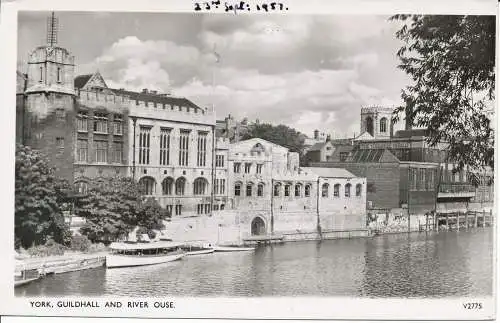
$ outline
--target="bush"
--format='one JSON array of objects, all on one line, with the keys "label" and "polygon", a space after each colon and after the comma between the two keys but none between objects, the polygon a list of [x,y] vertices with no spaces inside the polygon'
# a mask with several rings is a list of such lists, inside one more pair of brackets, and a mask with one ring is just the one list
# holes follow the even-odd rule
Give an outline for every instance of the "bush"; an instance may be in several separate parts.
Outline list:
[{"label": "bush", "polygon": [[76,235],[71,238],[70,248],[74,251],[87,252],[88,252],[91,246],[92,245],[90,240],[85,236],[77,235]]},{"label": "bush", "polygon": [[50,239],[43,245],[40,245],[31,247],[27,250],[28,254],[32,257],[45,257],[59,255],[63,255],[67,249],[66,247],[62,245],[57,243],[54,240]]},{"label": "bush", "polygon": [[88,250],[89,253],[95,253],[99,252],[108,251],[108,249],[103,243],[99,243],[97,244],[91,244]]}]

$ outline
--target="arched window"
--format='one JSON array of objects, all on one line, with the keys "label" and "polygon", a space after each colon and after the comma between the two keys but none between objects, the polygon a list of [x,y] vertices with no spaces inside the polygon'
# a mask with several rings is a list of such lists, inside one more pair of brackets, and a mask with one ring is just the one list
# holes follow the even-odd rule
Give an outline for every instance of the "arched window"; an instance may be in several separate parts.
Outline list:
[{"label": "arched window", "polygon": [[302,185],[299,183],[298,182],[295,186],[295,197],[300,197],[302,194]]},{"label": "arched window", "polygon": [[80,194],[87,194],[88,188],[88,183],[83,181],[80,181],[75,183],[75,190]]},{"label": "arched window", "polygon": [[387,117],[386,119],[385,117],[380,120],[380,131],[381,133],[385,133],[387,130]]},{"label": "arched window", "polygon": [[185,191],[185,187],[186,181],[184,177],[181,177],[177,179],[175,183],[175,194],[178,195],[184,195]]},{"label": "arched window", "polygon": [[257,196],[262,197],[263,195],[264,189],[264,185],[263,183],[259,183],[257,189]]},{"label": "arched window", "polygon": [[166,177],[162,182],[162,195],[172,195],[173,193],[173,182],[174,182],[173,178],[169,177]]},{"label": "arched window", "polygon": [[196,195],[204,195],[207,187],[208,185],[208,183],[206,179],[201,177],[196,179],[195,179],[193,183],[193,194]]},{"label": "arched window", "polygon": [[281,183],[276,183],[274,186],[274,196],[280,196],[281,187]]},{"label": "arched window", "polygon": [[292,184],[289,183],[285,184],[284,191],[284,196],[289,197],[290,195],[291,185]]},{"label": "arched window", "polygon": [[345,185],[345,197],[350,197],[351,195],[351,184],[349,183]]},{"label": "arched window", "polygon": [[246,184],[246,196],[250,197],[251,195],[252,197],[253,184],[254,183],[250,182]]},{"label": "arched window", "polygon": [[304,193],[305,197],[309,197],[310,196],[310,192],[311,186],[312,185],[309,184],[305,185],[305,188]]},{"label": "arched window", "polygon": [[150,177],[144,177],[139,180],[139,185],[142,187],[144,195],[153,195],[155,192],[155,188],[156,184],[154,178]]},{"label": "arched window", "polygon": [[361,184],[357,184],[356,187],[356,195],[357,197],[361,196],[362,192],[362,186]]},{"label": "arched window", "polygon": [[335,184],[334,187],[334,197],[339,197],[340,195],[340,186],[342,185],[338,184]]},{"label": "arched window", "polygon": [[234,188],[234,195],[236,196],[240,196],[241,194],[241,184],[240,182],[236,182]]},{"label": "arched window", "polygon": [[327,197],[328,195],[329,186],[328,183],[324,183],[322,186],[322,197]]},{"label": "arched window", "polygon": [[371,117],[367,117],[365,120],[366,124],[366,132],[373,136],[374,132],[373,119]]}]

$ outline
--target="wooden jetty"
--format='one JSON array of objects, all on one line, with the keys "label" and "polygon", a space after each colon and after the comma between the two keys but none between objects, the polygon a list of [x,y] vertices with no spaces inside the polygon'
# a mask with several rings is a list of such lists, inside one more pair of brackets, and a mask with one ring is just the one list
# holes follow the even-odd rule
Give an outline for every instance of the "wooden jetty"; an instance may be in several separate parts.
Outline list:
[{"label": "wooden jetty", "polygon": [[448,231],[453,229],[457,230],[464,229],[492,226],[494,221],[492,209],[490,212],[482,211],[454,212],[431,214],[427,214],[425,224],[420,224],[419,231],[437,231],[444,230]]},{"label": "wooden jetty", "polygon": [[249,245],[272,244],[283,243],[284,241],[284,236],[282,235],[255,235],[257,236],[253,236],[246,238],[243,239],[244,243]]}]

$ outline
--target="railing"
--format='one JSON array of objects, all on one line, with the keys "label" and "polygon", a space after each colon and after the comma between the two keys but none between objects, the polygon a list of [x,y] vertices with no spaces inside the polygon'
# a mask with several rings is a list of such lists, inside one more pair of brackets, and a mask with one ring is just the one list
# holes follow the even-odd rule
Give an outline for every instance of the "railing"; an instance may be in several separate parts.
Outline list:
[{"label": "railing", "polygon": [[464,183],[441,183],[439,187],[439,193],[462,193],[475,192],[475,188],[472,184]]}]

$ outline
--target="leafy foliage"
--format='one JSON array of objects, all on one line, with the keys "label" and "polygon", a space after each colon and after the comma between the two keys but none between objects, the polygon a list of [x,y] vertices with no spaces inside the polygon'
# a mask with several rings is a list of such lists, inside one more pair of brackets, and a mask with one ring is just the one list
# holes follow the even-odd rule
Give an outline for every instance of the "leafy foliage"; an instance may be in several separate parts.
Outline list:
[{"label": "leafy foliage", "polygon": [[86,219],[86,224],[79,230],[82,234],[87,236],[91,241],[113,241],[127,235],[133,228],[137,221],[137,215],[141,197],[141,188],[133,179],[129,178],[115,177],[117,178],[97,179],[90,183],[86,196],[81,199],[78,204],[78,214]]},{"label": "leafy foliage", "polygon": [[427,128],[429,132],[429,145],[434,146],[445,141],[449,146],[449,160],[459,164],[455,170],[460,170],[466,165],[478,169],[485,165],[494,166],[493,157],[494,135],[490,125],[490,109],[493,105],[495,80],[495,16],[484,16],[394,15],[390,20],[402,22],[402,27],[395,35],[405,43],[397,53],[401,63],[398,67],[411,76],[413,82],[402,91],[402,97],[406,105],[395,110],[394,121],[398,120],[401,113],[405,111],[407,124]]},{"label": "leafy foliage", "polygon": [[42,245],[36,245],[27,249],[27,252],[30,256],[35,257],[41,257],[56,256],[63,255],[67,249],[68,248],[63,245],[58,243],[51,239],[49,239]]},{"label": "leafy foliage", "polygon": [[275,144],[280,145],[289,149],[293,152],[297,152],[301,155],[303,150],[304,144],[304,136],[299,132],[294,129],[284,125],[275,126],[271,124],[265,123],[252,123],[249,127],[247,132],[243,134],[241,139],[244,140],[254,138],[260,138],[271,142]]},{"label": "leafy foliage", "polygon": [[15,173],[15,233],[16,247],[20,246],[27,248],[33,245],[44,245],[48,240],[53,239],[55,243],[67,243],[70,234],[69,229],[65,223],[59,204],[67,198],[67,193],[68,183],[55,177],[53,168],[49,166],[48,160],[41,153],[26,146],[17,145],[16,150]]},{"label": "leafy foliage", "polygon": [[163,221],[171,217],[171,214],[165,209],[160,206],[156,200],[152,198],[148,198],[140,204],[137,216],[136,225],[143,229],[139,231],[142,233],[146,233],[151,237],[149,238],[154,238],[155,235],[153,230],[161,230],[165,228]]}]

